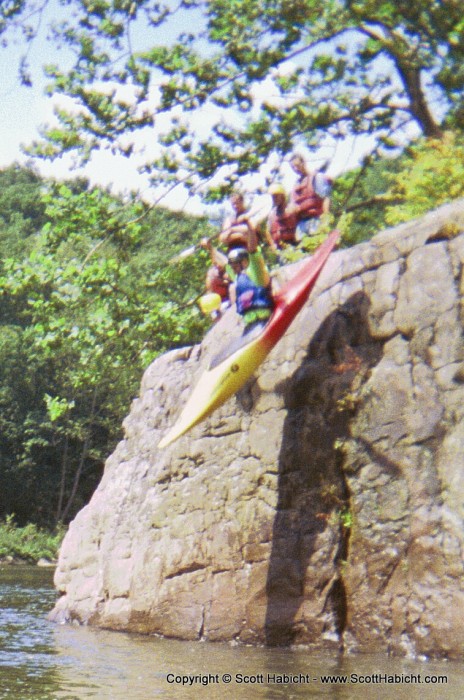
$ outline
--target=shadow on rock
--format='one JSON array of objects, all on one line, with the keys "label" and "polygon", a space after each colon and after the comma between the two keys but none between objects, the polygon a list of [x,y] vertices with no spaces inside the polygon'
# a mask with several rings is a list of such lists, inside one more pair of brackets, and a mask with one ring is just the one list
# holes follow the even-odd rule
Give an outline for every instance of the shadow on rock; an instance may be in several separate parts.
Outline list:
[{"label": "shadow on rock", "polygon": [[298,643],[313,644],[318,647],[338,645],[346,621],[346,600],[341,571],[348,552],[350,527],[350,511],[349,494],[342,468],[343,455],[339,447],[350,434],[350,423],[357,409],[360,389],[382,356],[383,343],[369,336],[367,318],[369,298],[360,291],[351,297],[342,307],[328,317],[310,342],[305,360],[283,387],[287,412],[279,460],[278,499],[266,588],[267,604],[265,627],[266,643],[271,646]]}]

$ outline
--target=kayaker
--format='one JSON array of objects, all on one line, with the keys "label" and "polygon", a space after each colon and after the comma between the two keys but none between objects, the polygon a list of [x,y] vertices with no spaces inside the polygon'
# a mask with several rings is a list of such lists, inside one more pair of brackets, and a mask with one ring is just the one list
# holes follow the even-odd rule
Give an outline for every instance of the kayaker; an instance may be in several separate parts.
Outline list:
[{"label": "kayaker", "polygon": [[[229,200],[234,213],[225,219],[219,237],[219,241],[226,248],[226,255],[213,246],[210,239],[204,238],[200,244],[203,248],[209,251],[212,264],[206,275],[206,288],[207,294],[218,294],[221,298],[220,308],[211,312],[212,319],[217,321],[229,303],[228,292],[230,281],[226,268],[228,262],[227,254],[237,248],[247,248],[248,242],[248,234],[251,229],[258,240],[258,234],[245,205],[245,195],[240,191],[234,191]],[[273,250],[277,250],[271,238],[266,233],[266,240]]]},{"label": "kayaker", "polygon": [[298,216],[298,228],[302,235],[309,235],[315,232],[318,226],[321,216],[329,211],[330,207],[330,194],[332,186],[331,180],[322,172],[312,172],[308,170],[305,160],[300,154],[294,153],[290,160],[290,165],[294,172],[297,174],[298,178],[291,192],[291,202]]},{"label": "kayaker", "polygon": [[271,292],[271,282],[270,275],[258,244],[258,238],[255,228],[245,219],[247,226],[246,241],[246,247],[233,248],[228,255],[230,274],[233,282],[229,292],[231,301],[235,302],[237,311],[242,317],[245,325],[244,333],[248,333],[251,329],[265,324],[270,316],[274,305]]},{"label": "kayaker", "polygon": [[274,250],[281,249],[287,245],[296,245],[298,242],[296,232],[298,221],[298,211],[287,202],[287,195],[283,186],[279,183],[274,183],[269,188],[268,193],[272,196],[273,207],[269,216],[267,224],[268,230],[273,243]]},{"label": "kayaker", "polygon": [[[245,205],[245,198],[242,192],[236,191],[230,197],[229,201],[234,213],[225,218],[219,237],[219,241],[226,249],[226,253],[238,247],[247,247],[247,233],[249,225],[248,220],[248,215]],[[227,263],[227,255],[221,252],[213,246],[210,239],[205,238],[200,243],[201,247],[209,251],[212,264],[206,275],[205,285],[208,294],[219,294],[221,298],[221,305],[223,311],[229,301],[228,296],[230,280],[227,275],[226,269]],[[218,310],[214,310],[211,315],[216,322],[221,314],[218,306]]]}]

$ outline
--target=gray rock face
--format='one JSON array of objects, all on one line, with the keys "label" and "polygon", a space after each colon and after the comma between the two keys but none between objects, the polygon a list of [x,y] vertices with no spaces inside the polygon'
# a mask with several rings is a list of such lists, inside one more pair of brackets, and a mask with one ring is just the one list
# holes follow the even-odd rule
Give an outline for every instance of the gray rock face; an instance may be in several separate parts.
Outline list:
[{"label": "gray rock face", "polygon": [[421,219],[384,232],[368,243],[333,254],[305,308],[249,384],[210,418],[163,452],[156,445],[177,415],[211,355],[238,332],[237,315],[231,310],[198,348],[175,351],[158,359],[145,373],[140,394],[124,424],[125,437],[107,463],[104,477],[89,505],[79,513],[64,540],[55,582],[62,594],[52,618],[188,639],[227,640],[272,644],[303,643],[315,648],[342,648],[353,651],[457,657],[464,653],[464,419],[464,362],[462,294],[464,290],[464,200],[443,207]]}]

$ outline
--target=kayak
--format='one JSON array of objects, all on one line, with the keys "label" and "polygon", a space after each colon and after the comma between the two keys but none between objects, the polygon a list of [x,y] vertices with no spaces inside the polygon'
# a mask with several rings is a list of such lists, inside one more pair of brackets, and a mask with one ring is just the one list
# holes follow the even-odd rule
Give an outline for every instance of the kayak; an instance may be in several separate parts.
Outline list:
[{"label": "kayak", "polygon": [[253,374],[284,334],[305,303],[339,238],[339,232],[334,230],[316,251],[313,256],[305,261],[297,272],[274,296],[274,308],[271,316],[265,325],[245,334],[214,357],[200,379],[174,425],[162,439],[157,447],[161,449],[173,442],[207,417],[240,389]]}]

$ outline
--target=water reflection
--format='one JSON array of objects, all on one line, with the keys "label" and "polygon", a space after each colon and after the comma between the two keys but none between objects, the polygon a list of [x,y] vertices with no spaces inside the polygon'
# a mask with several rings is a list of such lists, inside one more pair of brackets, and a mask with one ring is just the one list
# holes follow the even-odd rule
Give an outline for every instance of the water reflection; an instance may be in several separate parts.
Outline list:
[{"label": "water reflection", "polygon": [[[327,655],[314,655],[306,650],[264,649],[184,642],[71,626],[56,626],[45,619],[55,600],[51,571],[25,568],[0,569],[0,698],[26,700],[152,700],[202,699],[211,700],[298,700],[302,698],[321,698],[339,700],[380,700],[393,697],[397,700],[461,699],[464,688],[464,664],[443,662],[418,662],[374,656],[353,657],[345,659]],[[342,684],[322,684],[321,677],[330,674],[357,674],[359,678],[370,678],[370,683]],[[391,684],[376,682],[376,674],[398,675],[405,679],[420,673],[423,683]],[[427,685],[424,678],[433,674],[448,676],[448,685]],[[283,683],[285,676],[301,682]],[[223,682],[228,673],[232,682]]]},{"label": "water reflection", "polygon": [[[217,644],[211,645],[140,637],[82,628],[59,627],[55,633],[55,643],[60,652],[60,692],[56,698],[101,698],[105,700],[126,700],[129,692],[131,700],[147,700],[151,698],[184,698],[188,700],[203,697],[213,700],[239,699],[296,700],[303,698],[330,698],[336,700],[374,699],[417,700],[441,698],[461,699],[464,686],[464,673],[461,665],[443,663],[422,663],[376,656],[345,659],[309,654],[307,650],[256,649]],[[388,684],[377,682],[383,674],[396,675],[406,678],[420,674],[423,679],[433,673],[448,676],[448,685],[433,686],[405,684]],[[346,686],[339,684],[322,684],[320,678],[329,674],[357,674],[358,678],[370,677],[371,683]],[[291,684],[279,682],[286,676],[301,680]],[[227,673],[233,678],[229,685],[222,680]]]}]

